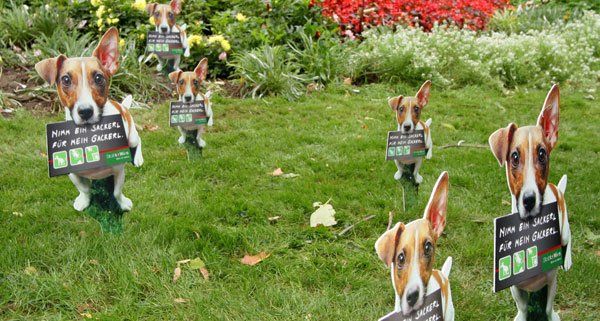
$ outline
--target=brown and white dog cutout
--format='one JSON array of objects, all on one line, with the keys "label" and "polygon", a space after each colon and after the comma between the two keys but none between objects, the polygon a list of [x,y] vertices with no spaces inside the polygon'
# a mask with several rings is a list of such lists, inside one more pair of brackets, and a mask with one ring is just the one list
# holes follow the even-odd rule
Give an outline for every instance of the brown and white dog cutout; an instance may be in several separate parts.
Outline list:
[{"label": "brown and white dog cutout", "polygon": [[[208,62],[207,58],[203,58],[196,67],[193,72],[174,71],[169,74],[169,78],[176,87],[176,90],[180,101],[186,103],[192,103],[200,100],[204,102],[205,109],[207,118],[208,118],[206,126],[213,126],[213,114],[210,101],[211,93],[209,90],[205,94],[201,94],[200,87],[205,80],[208,72]],[[194,125],[178,126],[181,135],[177,141],[181,144],[185,143],[187,133],[191,131],[197,131],[196,137],[199,148],[203,148],[206,146],[206,142],[202,139],[202,135],[206,129],[204,124],[200,125]]]},{"label": "brown and white dog cutout", "polygon": [[399,223],[379,237],[375,244],[375,249],[379,257],[390,270],[392,283],[395,295],[395,311],[407,315],[421,308],[426,296],[441,288],[443,316],[445,321],[454,321],[454,311],[449,280],[449,276],[452,264],[452,258],[448,256],[441,270],[433,270],[436,245],[444,229],[446,222],[447,199],[449,184],[449,178],[447,172],[443,172],[438,179],[434,187],[423,217],[407,224]]},{"label": "brown and white dog cutout", "polygon": [[[90,57],[70,58],[63,55],[53,58],[46,59],[37,63],[34,68],[42,78],[51,85],[56,84],[58,93],[61,103],[65,108],[66,120],[71,120],[78,125],[94,124],[100,121],[103,116],[114,115],[121,115],[130,148],[136,148],[133,162],[136,167],[143,165],[141,142],[132,117],[128,110],[115,101],[109,98],[110,79],[116,73],[119,63],[119,37],[117,29],[112,27],[104,35]],[[132,209],[132,201],[123,195],[122,190],[125,177],[125,164],[119,164],[111,167],[96,169],[70,174],[69,177],[80,193],[74,203],[74,209],[81,211],[88,207],[90,202],[90,196],[91,180],[104,178],[114,175],[114,196],[123,211]]]},{"label": "brown and white dog cutout", "polygon": [[[408,134],[412,133],[416,130],[424,130],[425,144],[428,151],[425,158],[430,160],[432,156],[432,141],[430,132],[431,118],[425,122],[421,121],[421,115],[422,111],[428,103],[429,99],[431,85],[431,81],[427,80],[421,87],[414,97],[404,97],[402,95],[388,99],[388,104],[392,110],[396,113],[396,118],[398,125],[398,130],[403,134]],[[423,177],[418,173],[422,164],[423,158],[419,157],[409,161],[395,160],[397,171],[394,176],[395,180],[400,180],[403,174],[404,167],[408,165],[414,164],[413,174],[416,185],[423,181]]]},{"label": "brown and white dog cutout", "polygon": [[[512,213],[518,213],[522,219],[537,216],[540,212],[542,205],[557,202],[562,247],[566,247],[563,268],[568,271],[572,265],[571,248],[571,235],[564,195],[568,178],[564,175],[556,186],[548,182],[550,166],[550,152],[556,148],[558,135],[559,117],[559,87],[555,84],[547,95],[536,125],[532,126],[517,127],[514,123],[510,123],[506,128],[499,129],[489,137],[489,143],[492,151],[501,166],[505,166],[508,185],[511,195]],[[511,292],[517,306],[518,312],[514,321],[527,321],[527,315],[530,293],[539,291],[547,285],[548,291],[546,302],[542,302],[548,320],[555,321],[560,320],[559,316],[553,309],[553,301],[555,297],[557,288],[557,269],[544,273],[511,287]]]},{"label": "brown and white dog cutout", "polygon": [[[181,13],[182,7],[182,0],[173,0],[168,4],[150,3],[146,5],[146,12],[154,19],[155,31],[163,34],[174,33],[180,33],[181,42],[184,49],[184,57],[190,57],[190,49],[187,42],[186,27],[176,24],[176,18]],[[174,59],[174,70],[178,70],[181,59],[179,56]],[[159,58],[158,59],[157,71],[161,71],[164,65],[163,59]]]}]

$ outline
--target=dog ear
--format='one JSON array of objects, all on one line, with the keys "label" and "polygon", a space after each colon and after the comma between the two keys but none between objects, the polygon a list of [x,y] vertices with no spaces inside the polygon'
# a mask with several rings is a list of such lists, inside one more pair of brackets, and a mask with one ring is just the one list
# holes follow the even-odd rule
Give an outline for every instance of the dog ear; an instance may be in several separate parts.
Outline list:
[{"label": "dog ear", "polygon": [[399,222],[394,227],[387,231],[379,237],[375,244],[375,248],[376,252],[381,260],[385,263],[387,267],[390,267],[393,261],[395,253],[395,248],[399,241],[401,233],[404,231],[405,227],[403,223]]},{"label": "dog ear", "polygon": [[207,58],[203,58],[199,63],[194,70],[195,73],[200,80],[201,78],[201,81],[204,81],[206,78],[208,71],[208,60]]},{"label": "dog ear", "polygon": [[146,10],[149,15],[153,15],[156,8],[158,4],[156,3],[148,3],[145,8]]},{"label": "dog ear", "polygon": [[98,59],[105,70],[111,77],[115,74],[118,68],[119,64],[119,31],[114,27],[110,27],[103,36],[98,45],[94,50],[92,55]]},{"label": "dog ear", "polygon": [[560,96],[559,89],[558,85],[553,85],[546,97],[542,110],[538,118],[537,124],[542,127],[545,138],[549,145],[550,152],[556,145],[558,137],[559,117],[559,110]]},{"label": "dog ear", "polygon": [[168,76],[170,80],[171,80],[173,84],[177,85],[179,78],[182,72],[181,70],[177,70],[177,71],[170,72]]},{"label": "dog ear", "polygon": [[514,123],[510,123],[506,128],[499,129],[492,134],[490,136],[488,140],[491,150],[493,154],[496,158],[500,166],[503,167],[506,161],[508,154],[508,150],[510,146],[512,139],[513,134],[517,127]]},{"label": "dog ear", "polygon": [[428,103],[430,93],[431,81],[427,80],[421,87],[417,93],[416,96],[418,101],[419,107],[424,108]]},{"label": "dog ear", "polygon": [[175,14],[179,14],[181,12],[182,2],[181,0],[171,0],[170,5],[170,6]]},{"label": "dog ear", "polygon": [[393,97],[388,100],[388,104],[393,111],[397,111],[402,101],[403,97],[402,95],[401,95],[397,97]]},{"label": "dog ear", "polygon": [[40,76],[50,85],[54,85],[56,82],[60,68],[62,64],[67,57],[63,55],[57,56],[59,57],[45,59],[35,64],[35,69]]},{"label": "dog ear", "polygon": [[440,175],[434,187],[427,206],[425,210],[424,218],[429,221],[436,236],[436,239],[440,237],[445,227],[446,223],[447,202],[449,185],[449,178],[448,173],[444,171]]}]

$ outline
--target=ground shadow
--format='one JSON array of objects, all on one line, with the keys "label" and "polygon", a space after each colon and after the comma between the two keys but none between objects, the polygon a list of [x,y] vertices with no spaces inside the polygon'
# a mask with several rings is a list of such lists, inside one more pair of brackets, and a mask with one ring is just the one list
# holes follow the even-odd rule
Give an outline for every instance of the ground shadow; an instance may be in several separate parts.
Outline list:
[{"label": "ground shadow", "polygon": [[103,232],[107,232],[115,234],[121,234],[123,231],[123,212],[117,202],[113,195],[114,185],[114,177],[112,176],[106,178],[92,181],[90,206],[84,211],[99,223]]},{"label": "ground shadow", "polygon": [[419,185],[415,183],[413,172],[415,164],[411,164],[409,165],[405,165],[402,177],[399,181],[401,192],[403,196],[404,207],[405,211],[410,211],[418,202],[418,197]]}]

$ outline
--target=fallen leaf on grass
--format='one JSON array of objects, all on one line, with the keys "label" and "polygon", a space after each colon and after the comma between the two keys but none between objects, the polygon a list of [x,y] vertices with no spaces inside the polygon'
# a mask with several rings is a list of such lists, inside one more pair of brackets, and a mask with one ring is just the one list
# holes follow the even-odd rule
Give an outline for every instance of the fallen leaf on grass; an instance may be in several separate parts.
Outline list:
[{"label": "fallen leaf on grass", "polygon": [[278,168],[274,170],[272,174],[272,176],[280,176],[284,173],[283,172],[281,168]]},{"label": "fallen leaf on grass", "polygon": [[86,312],[84,313],[80,313],[80,315],[84,318],[91,319],[93,317],[91,313]]},{"label": "fallen leaf on grass", "polygon": [[445,123],[441,123],[442,127],[444,127],[448,129],[456,131],[454,130],[456,130],[455,126],[451,125],[453,124]]},{"label": "fallen leaf on grass", "polygon": [[157,125],[150,124],[146,124],[143,126],[144,130],[146,130],[150,132],[153,132],[159,129],[159,126]]},{"label": "fallen leaf on grass", "polygon": [[600,250],[598,250],[595,252],[596,256],[600,257]]},{"label": "fallen leaf on grass", "polygon": [[181,274],[181,269],[178,265],[178,267],[176,267],[173,274],[173,278],[172,279],[173,283],[178,282],[176,281],[180,278]]},{"label": "fallen leaf on grass", "polygon": [[311,214],[310,221],[310,227],[317,227],[318,225],[329,226],[337,225],[337,221],[335,219],[335,214],[336,212],[333,207],[329,202],[322,204],[319,202],[313,203],[313,207],[319,207],[316,211]]},{"label": "fallen leaf on grass", "polygon": [[23,214],[20,212],[15,212],[17,211],[11,213],[14,214],[12,215],[19,217],[23,217]]},{"label": "fallen leaf on grass", "polygon": [[298,177],[301,175],[294,173],[287,173],[280,176],[283,178],[293,178]]},{"label": "fallen leaf on grass", "polygon": [[174,301],[176,303],[185,303],[189,302],[189,300],[184,298],[175,298]]},{"label": "fallen leaf on grass", "polygon": [[196,258],[189,261],[189,265],[191,269],[200,269],[206,266],[205,265],[205,264],[200,258]]},{"label": "fallen leaf on grass", "polygon": [[343,83],[343,84],[348,86],[351,85],[352,85],[352,79],[348,77],[349,78],[344,78]]},{"label": "fallen leaf on grass", "polygon": [[502,205],[511,205],[511,202],[507,200],[502,200]]},{"label": "fallen leaf on grass", "polygon": [[29,276],[37,274],[37,269],[35,267],[31,266],[27,266],[24,270],[24,273],[27,275],[31,275]]},{"label": "fallen leaf on grass", "polygon": [[268,218],[269,222],[275,222],[279,220],[280,218],[280,216],[273,216],[275,217],[270,217]]},{"label": "fallen leaf on grass", "polygon": [[246,265],[253,266],[259,263],[270,256],[270,255],[265,252],[261,252],[256,255],[250,255],[246,254],[240,261],[242,264]]}]

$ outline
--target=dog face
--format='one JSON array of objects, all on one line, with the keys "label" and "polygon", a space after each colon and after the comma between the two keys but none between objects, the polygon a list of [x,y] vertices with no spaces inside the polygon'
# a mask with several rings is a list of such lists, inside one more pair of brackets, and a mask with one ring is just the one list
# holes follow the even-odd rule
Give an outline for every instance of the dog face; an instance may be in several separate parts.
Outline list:
[{"label": "dog face", "polygon": [[447,172],[442,172],[434,188],[422,219],[416,220],[406,225],[399,223],[385,233],[376,241],[375,248],[379,257],[391,270],[393,285],[396,293],[401,299],[402,312],[407,315],[421,307],[427,292],[427,285],[431,276],[434,262],[436,244],[444,229],[446,222],[446,211],[449,180]]},{"label": "dog face", "polygon": [[119,36],[116,28],[111,28],[105,33],[100,42],[93,52],[92,57],[78,58],[68,58],[63,55],[53,58],[46,59],[36,64],[35,69],[42,78],[51,85],[56,84],[59,97],[61,102],[69,111],[74,122],[78,125],[95,123],[100,121],[104,106],[108,100],[110,79],[116,72],[118,68],[118,50]]},{"label": "dog face", "polygon": [[428,103],[431,84],[431,81],[427,80],[420,88],[415,97],[405,97],[401,96],[390,98],[388,101],[389,106],[396,112],[396,117],[401,133],[412,133],[420,119],[421,111]]},{"label": "dog face", "polygon": [[176,16],[181,12],[182,2],[181,0],[172,0],[168,5],[164,4],[150,3],[146,5],[146,10],[150,16],[154,18],[156,30],[164,34],[171,32],[174,25],[176,21]]},{"label": "dog face", "polygon": [[489,143],[492,151],[501,166],[506,165],[506,173],[509,187],[519,213],[522,220],[539,214],[547,184],[550,164],[549,155],[556,145],[558,136],[559,114],[559,87],[555,84],[549,92],[545,101],[536,126],[527,126],[519,128],[512,123],[505,128],[499,129],[490,136]]},{"label": "dog face", "polygon": [[207,58],[203,58],[194,70],[194,72],[175,71],[169,74],[169,78],[175,85],[181,101],[188,103],[194,102],[196,97],[200,91],[200,86],[206,78],[208,70],[208,62]]}]

